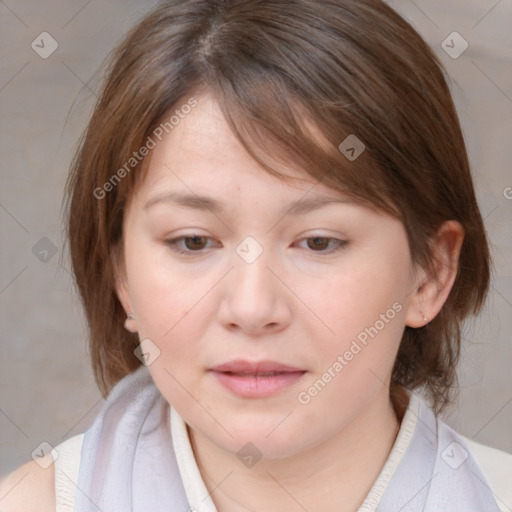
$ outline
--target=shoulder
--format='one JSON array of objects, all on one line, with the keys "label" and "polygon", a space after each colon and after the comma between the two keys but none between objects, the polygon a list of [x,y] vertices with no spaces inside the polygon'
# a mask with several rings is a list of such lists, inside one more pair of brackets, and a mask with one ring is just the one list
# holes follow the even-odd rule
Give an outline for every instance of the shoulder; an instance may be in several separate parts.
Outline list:
[{"label": "shoulder", "polygon": [[487,480],[489,486],[502,510],[512,510],[512,486],[509,485],[512,480],[512,454],[503,451],[477,442],[464,436],[461,436],[483,474]]},{"label": "shoulder", "polygon": [[[48,453],[41,461],[42,465],[32,461],[26,463],[5,477],[0,482],[0,500],[2,512],[55,512],[56,506],[55,485],[55,473],[52,455]],[[46,469],[43,468],[48,465]]]},{"label": "shoulder", "polygon": [[37,463],[33,461],[28,462],[5,477],[0,482],[0,512],[62,512],[73,511],[81,456],[81,451],[84,434],[80,434],[66,440],[54,448],[52,452],[39,459]]}]

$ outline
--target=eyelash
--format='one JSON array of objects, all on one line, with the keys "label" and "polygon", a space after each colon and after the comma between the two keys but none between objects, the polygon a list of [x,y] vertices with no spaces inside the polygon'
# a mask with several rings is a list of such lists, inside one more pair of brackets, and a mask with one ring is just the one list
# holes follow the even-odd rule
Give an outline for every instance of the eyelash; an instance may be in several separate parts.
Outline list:
[{"label": "eyelash", "polygon": [[[167,240],[163,242],[174,251],[181,254],[190,255],[197,253],[199,254],[204,250],[202,249],[195,251],[189,249],[185,250],[179,247],[179,241],[188,240],[195,238],[203,238],[211,241],[211,237],[207,237],[202,235],[193,234],[188,236],[182,236]],[[313,236],[301,239],[300,241],[307,240],[321,239],[322,240],[328,240],[328,243],[332,241],[336,242],[336,246],[332,249],[325,251],[324,250],[320,251],[310,250],[314,253],[325,254],[331,254],[341,250],[347,246],[349,242],[346,240],[341,240],[333,237],[319,236]]]}]

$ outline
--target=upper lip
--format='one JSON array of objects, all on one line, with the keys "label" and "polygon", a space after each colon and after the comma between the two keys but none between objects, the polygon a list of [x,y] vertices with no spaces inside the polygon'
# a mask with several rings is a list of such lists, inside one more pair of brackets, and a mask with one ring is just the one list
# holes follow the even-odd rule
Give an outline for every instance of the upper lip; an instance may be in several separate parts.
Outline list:
[{"label": "upper lip", "polygon": [[272,372],[282,373],[303,372],[306,370],[273,361],[264,361],[252,362],[241,360],[236,360],[215,366],[209,369],[212,371],[227,373],[239,373],[254,374]]}]

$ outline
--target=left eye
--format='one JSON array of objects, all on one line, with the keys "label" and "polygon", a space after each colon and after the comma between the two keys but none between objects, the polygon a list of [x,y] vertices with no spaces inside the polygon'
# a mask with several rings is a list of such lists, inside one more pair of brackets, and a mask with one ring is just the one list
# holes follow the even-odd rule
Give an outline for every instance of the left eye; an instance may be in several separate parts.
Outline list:
[{"label": "left eye", "polygon": [[315,252],[333,252],[338,250],[344,247],[349,242],[343,240],[338,239],[331,237],[316,236],[318,237],[310,237],[302,239],[300,242],[307,241],[307,247]]}]

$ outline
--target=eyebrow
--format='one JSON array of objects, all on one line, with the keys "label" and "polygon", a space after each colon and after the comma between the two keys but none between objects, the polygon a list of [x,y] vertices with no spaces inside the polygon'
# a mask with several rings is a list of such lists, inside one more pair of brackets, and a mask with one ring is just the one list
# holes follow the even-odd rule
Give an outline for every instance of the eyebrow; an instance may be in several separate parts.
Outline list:
[{"label": "eyebrow", "polygon": [[[221,214],[224,210],[223,204],[217,200],[207,196],[202,196],[194,194],[186,194],[171,192],[167,192],[155,196],[145,203],[143,210],[147,210],[153,205],[161,203],[180,206],[187,208],[206,211],[208,210],[215,214]],[[354,203],[352,199],[341,197],[313,197],[304,199],[302,198],[286,206],[279,214],[284,215],[290,214],[297,215],[305,214],[330,204],[341,204]]]}]

